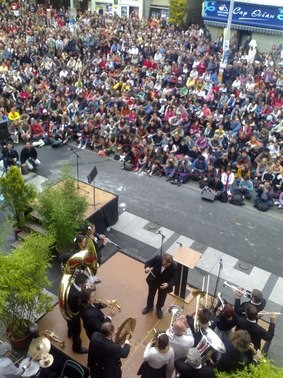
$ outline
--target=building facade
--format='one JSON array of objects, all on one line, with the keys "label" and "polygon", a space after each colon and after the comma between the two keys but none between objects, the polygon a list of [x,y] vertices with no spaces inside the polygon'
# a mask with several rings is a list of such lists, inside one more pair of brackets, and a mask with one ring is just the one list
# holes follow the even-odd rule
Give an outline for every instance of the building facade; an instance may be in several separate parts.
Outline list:
[{"label": "building facade", "polygon": [[[235,40],[239,47],[246,41],[247,37],[251,37],[251,39],[256,40],[258,49],[263,52],[269,51],[273,44],[280,45],[283,41],[283,4],[282,0],[272,0],[268,2],[265,0],[259,0],[255,1],[247,0],[245,1],[235,1],[234,4],[231,29],[231,40]],[[209,30],[214,40],[223,34],[223,31],[227,24],[230,4],[230,1],[222,1],[218,0],[214,1],[204,0],[202,14],[204,23]]]}]

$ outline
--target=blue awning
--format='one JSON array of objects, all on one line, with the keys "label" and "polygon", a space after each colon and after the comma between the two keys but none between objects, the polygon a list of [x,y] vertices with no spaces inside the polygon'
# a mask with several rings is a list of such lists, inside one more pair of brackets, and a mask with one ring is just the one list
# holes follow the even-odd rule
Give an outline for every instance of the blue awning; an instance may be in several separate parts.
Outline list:
[{"label": "blue awning", "polygon": [[[246,25],[232,24],[231,27],[233,29],[241,30],[245,30],[259,33],[275,35],[279,35],[283,36],[283,31],[274,29],[263,28]],[[221,22],[204,20],[204,24],[208,26],[213,26],[217,27],[224,28],[228,25],[227,24]]]}]

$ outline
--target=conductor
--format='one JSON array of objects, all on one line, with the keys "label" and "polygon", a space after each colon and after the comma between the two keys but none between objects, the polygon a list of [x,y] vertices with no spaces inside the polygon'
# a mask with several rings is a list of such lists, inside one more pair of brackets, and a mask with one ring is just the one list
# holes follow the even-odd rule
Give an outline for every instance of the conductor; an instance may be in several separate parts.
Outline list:
[{"label": "conductor", "polygon": [[166,254],[162,256],[158,255],[149,260],[145,264],[145,271],[148,275],[146,279],[148,286],[148,294],[146,307],[142,310],[142,314],[146,314],[153,310],[153,305],[156,292],[158,293],[156,307],[156,313],[158,318],[161,319],[163,316],[162,308],[165,302],[167,294],[171,292],[177,280],[177,268],[175,263],[171,255]]}]

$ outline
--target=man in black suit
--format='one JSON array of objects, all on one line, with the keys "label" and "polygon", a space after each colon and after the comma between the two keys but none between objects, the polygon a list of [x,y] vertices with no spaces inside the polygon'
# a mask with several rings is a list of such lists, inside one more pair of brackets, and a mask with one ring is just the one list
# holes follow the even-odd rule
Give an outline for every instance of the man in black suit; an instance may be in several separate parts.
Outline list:
[{"label": "man in black suit", "polygon": [[153,305],[156,292],[158,292],[158,295],[156,307],[156,312],[159,319],[163,317],[162,307],[163,307],[166,299],[167,293],[171,292],[177,280],[177,269],[176,265],[173,260],[172,256],[167,254],[163,256],[157,255],[145,263],[145,273],[149,273],[146,280],[148,285],[149,292],[148,290],[147,304],[146,307],[142,310],[142,314],[146,314],[153,310]]},{"label": "man in black suit", "polygon": [[101,328],[104,323],[111,323],[113,318],[118,312],[118,308],[111,308],[107,316],[100,310],[107,307],[107,305],[99,302],[100,301],[96,299],[95,290],[91,289],[87,289],[83,290],[80,296],[80,312],[84,327],[87,335],[90,340],[92,335],[95,332],[100,332]]},{"label": "man in black suit", "polygon": [[121,363],[120,358],[125,358],[129,355],[130,349],[129,340],[130,334],[126,336],[126,340],[123,347],[113,342],[112,339],[114,335],[114,327],[113,323],[107,322],[101,326],[101,332],[97,332],[93,333],[90,343],[88,358],[88,365],[90,369],[90,374],[91,378],[119,378],[122,376],[121,367]]},{"label": "man in black suit", "polygon": [[79,273],[75,278],[74,282],[70,288],[68,298],[68,305],[70,309],[74,315],[72,319],[67,321],[68,331],[68,336],[72,337],[72,344],[73,342],[72,348],[75,353],[87,353],[88,349],[82,347],[81,344],[82,342],[80,337],[81,329],[81,325],[80,314],[78,305],[79,297],[83,287],[86,285],[88,278],[85,274]]},{"label": "man in black suit", "polygon": [[238,315],[243,316],[244,316],[246,311],[246,307],[251,304],[255,306],[258,312],[262,311],[265,307],[266,303],[266,300],[264,299],[261,291],[257,289],[253,289],[251,293],[251,297],[250,301],[245,302],[241,304],[241,298],[243,294],[244,289],[240,288],[240,290],[235,292],[235,296],[236,296],[234,305],[235,311]]},{"label": "man in black suit", "polygon": [[267,332],[264,328],[257,324],[258,312],[254,305],[248,305],[246,308],[246,318],[239,318],[238,323],[236,330],[240,330],[239,329],[248,331],[251,337],[252,342],[256,350],[261,349],[261,341],[262,339],[266,341],[271,341],[274,335],[276,315],[272,314],[270,316],[270,323]]}]

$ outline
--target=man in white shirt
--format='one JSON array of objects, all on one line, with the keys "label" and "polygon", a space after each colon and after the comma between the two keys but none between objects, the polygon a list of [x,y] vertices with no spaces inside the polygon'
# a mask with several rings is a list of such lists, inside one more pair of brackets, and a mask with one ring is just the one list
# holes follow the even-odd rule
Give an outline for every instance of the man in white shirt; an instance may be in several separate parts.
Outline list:
[{"label": "man in white shirt", "polygon": [[171,328],[169,328],[166,332],[169,338],[169,344],[174,351],[174,360],[181,358],[186,357],[188,352],[189,348],[193,347],[194,343],[194,338],[190,329],[188,325],[185,324],[186,320],[184,317],[185,322],[179,317],[173,324]]},{"label": "man in white shirt", "polygon": [[22,367],[16,367],[12,361],[8,356],[12,349],[10,344],[7,342],[3,342],[0,346],[0,377],[3,378],[7,378],[11,377],[22,376],[25,371],[30,365],[25,365]]}]

